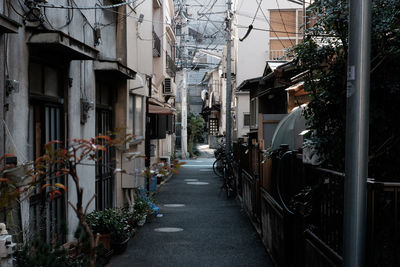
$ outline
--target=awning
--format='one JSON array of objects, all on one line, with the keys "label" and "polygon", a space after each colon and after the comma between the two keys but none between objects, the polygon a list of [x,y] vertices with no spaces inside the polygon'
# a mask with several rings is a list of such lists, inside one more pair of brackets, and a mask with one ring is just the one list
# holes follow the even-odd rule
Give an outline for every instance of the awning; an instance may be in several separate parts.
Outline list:
[{"label": "awning", "polygon": [[62,57],[68,60],[91,60],[95,59],[98,53],[98,50],[60,31],[46,31],[44,32],[33,32],[27,42],[31,50],[35,53],[42,54],[50,56],[55,55]]},{"label": "awning", "polygon": [[116,77],[124,79],[135,79],[136,75],[136,72],[126,66],[125,66],[118,61],[116,60],[98,60],[94,61],[94,67],[95,71],[103,75]]},{"label": "awning", "polygon": [[167,115],[169,114],[173,114],[173,111],[169,108],[164,107],[156,105],[150,104],[149,105],[149,113],[154,114],[163,114]]},{"label": "awning", "polygon": [[0,14],[0,33],[16,33],[18,32],[18,28],[22,25],[17,22],[13,20],[2,14]]}]

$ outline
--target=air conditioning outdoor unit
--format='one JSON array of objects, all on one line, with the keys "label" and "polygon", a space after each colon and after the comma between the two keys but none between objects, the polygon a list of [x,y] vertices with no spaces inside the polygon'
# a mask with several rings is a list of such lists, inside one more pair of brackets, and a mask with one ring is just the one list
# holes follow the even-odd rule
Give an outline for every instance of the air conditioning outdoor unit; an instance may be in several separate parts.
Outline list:
[{"label": "air conditioning outdoor unit", "polygon": [[165,78],[164,83],[164,88],[163,93],[166,94],[171,94],[172,92],[171,78]]}]

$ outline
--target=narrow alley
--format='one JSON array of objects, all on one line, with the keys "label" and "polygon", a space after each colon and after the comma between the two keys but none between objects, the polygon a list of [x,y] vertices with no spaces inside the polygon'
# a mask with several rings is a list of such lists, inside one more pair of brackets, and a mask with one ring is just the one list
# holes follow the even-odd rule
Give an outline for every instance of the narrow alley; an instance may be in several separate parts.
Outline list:
[{"label": "narrow alley", "polygon": [[122,255],[112,258],[110,266],[221,266],[273,266],[263,246],[261,241],[245,213],[235,199],[227,199],[225,194],[220,189],[221,182],[212,170],[213,158],[204,158],[193,160],[188,160],[182,169],[161,187],[156,196],[156,200],[162,216],[155,219],[138,230],[135,236],[130,242],[127,251]]}]

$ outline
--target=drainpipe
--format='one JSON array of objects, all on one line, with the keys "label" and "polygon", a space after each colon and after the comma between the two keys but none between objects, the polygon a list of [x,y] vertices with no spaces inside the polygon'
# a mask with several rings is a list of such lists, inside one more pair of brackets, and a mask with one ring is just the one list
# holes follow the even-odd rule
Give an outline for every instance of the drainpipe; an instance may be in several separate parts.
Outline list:
[{"label": "drainpipe", "polygon": [[150,160],[151,154],[150,147],[150,125],[149,106],[149,99],[151,98],[152,92],[152,78],[149,78],[149,90],[148,95],[146,98],[146,119],[145,138],[145,167],[148,168],[150,167]]}]

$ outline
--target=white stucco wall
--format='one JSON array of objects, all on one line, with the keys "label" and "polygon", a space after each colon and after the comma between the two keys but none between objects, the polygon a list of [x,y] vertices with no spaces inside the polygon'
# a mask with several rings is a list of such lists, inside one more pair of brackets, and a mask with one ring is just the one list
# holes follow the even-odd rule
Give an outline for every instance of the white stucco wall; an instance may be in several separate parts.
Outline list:
[{"label": "white stucco wall", "polygon": [[[268,58],[269,50],[269,37],[270,33],[267,31],[261,31],[253,29],[246,39],[242,42],[238,41],[238,51],[237,78],[236,85],[239,86],[244,80],[261,76],[265,67],[265,63]],[[251,23],[258,6],[258,1],[249,1],[239,0],[237,6],[238,38],[242,38],[246,34],[248,27]],[[285,0],[278,0],[278,4],[274,1],[262,1],[261,7],[254,21],[253,26],[254,28],[269,29],[269,9],[277,9],[279,4],[279,9],[296,8],[301,8],[301,6]]]}]

